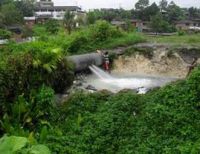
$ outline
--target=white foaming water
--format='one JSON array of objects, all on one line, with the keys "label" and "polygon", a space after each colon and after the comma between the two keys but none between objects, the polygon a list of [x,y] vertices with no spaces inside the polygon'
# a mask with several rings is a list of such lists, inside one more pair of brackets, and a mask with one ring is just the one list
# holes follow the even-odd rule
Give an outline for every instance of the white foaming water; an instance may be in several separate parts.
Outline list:
[{"label": "white foaming water", "polygon": [[94,65],[90,66],[89,65],[90,70],[100,78],[103,79],[112,79],[112,76],[107,73],[101,69]]},{"label": "white foaming water", "polygon": [[104,89],[111,90],[109,91],[115,92],[119,91],[123,89],[142,89],[144,92],[145,90],[143,89],[148,89],[154,87],[156,87],[164,85],[169,82],[175,80],[171,78],[161,78],[143,77],[128,77],[124,78],[114,77],[109,74],[101,69],[94,65],[93,65],[89,67],[90,69],[98,78],[88,79],[88,82],[92,85],[99,90]]}]

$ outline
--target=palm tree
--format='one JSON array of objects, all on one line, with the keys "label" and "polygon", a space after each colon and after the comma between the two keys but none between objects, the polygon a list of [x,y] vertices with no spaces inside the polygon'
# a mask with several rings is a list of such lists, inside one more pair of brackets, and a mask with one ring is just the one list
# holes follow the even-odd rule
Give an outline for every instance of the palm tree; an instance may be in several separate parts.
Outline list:
[{"label": "palm tree", "polygon": [[75,16],[74,13],[69,11],[66,11],[64,17],[63,22],[64,26],[68,31],[69,34],[71,34],[71,32],[75,24],[75,18],[74,20]]}]

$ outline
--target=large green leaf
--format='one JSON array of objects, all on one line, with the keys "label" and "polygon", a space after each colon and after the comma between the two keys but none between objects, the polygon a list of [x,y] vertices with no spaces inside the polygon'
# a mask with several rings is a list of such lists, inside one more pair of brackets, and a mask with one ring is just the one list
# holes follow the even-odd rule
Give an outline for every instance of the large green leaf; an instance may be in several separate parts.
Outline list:
[{"label": "large green leaf", "polygon": [[31,154],[51,154],[50,150],[48,149],[49,148],[43,145],[35,145],[33,146],[32,146],[29,152]]},{"label": "large green leaf", "polygon": [[4,137],[0,139],[0,153],[3,154],[10,154],[15,152],[23,148],[28,142],[27,138],[21,137],[12,136],[8,137],[9,136],[4,136]]}]

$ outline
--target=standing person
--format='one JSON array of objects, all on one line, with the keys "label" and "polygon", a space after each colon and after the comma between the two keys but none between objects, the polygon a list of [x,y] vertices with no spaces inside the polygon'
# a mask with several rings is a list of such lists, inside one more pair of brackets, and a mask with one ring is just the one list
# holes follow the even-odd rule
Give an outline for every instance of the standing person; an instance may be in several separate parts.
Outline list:
[{"label": "standing person", "polygon": [[104,69],[108,72],[110,73],[110,65],[109,56],[108,52],[105,52],[103,55],[104,65]]},{"label": "standing person", "polygon": [[193,60],[190,66],[189,67],[188,73],[187,76],[189,76],[192,71],[197,65],[197,60],[199,60],[195,57],[194,59],[193,57]]},{"label": "standing person", "polygon": [[98,53],[102,55],[103,59],[103,64],[104,70],[110,73],[110,63],[109,56],[108,52],[103,53],[102,51],[98,50],[97,51]]}]

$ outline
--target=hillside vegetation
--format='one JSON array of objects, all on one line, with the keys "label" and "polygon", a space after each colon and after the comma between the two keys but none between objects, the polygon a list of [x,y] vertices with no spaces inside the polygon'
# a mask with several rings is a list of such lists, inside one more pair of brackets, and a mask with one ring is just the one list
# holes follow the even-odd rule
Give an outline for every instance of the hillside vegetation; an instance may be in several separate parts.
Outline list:
[{"label": "hillside vegetation", "polygon": [[74,31],[70,34],[66,34],[65,30],[61,28],[59,28],[57,33],[52,35],[48,31],[46,27],[42,25],[36,25],[34,28],[34,33],[36,36],[40,36],[40,39],[37,41],[40,42],[46,43],[47,46],[59,47],[62,48],[65,54],[79,54],[96,51],[98,49],[102,49],[115,48],[121,46],[125,46],[132,45],[136,43],[145,41],[143,37],[135,32],[134,31],[130,32],[126,32],[121,29],[111,25],[108,22],[99,20],[101,21],[98,21],[94,24],[80,28]]},{"label": "hillside vegetation", "polygon": [[50,88],[43,86],[37,91],[34,91],[27,97],[20,95],[13,104],[3,104],[1,108],[6,109],[1,120],[1,133],[7,133],[8,135],[27,136],[31,140],[38,140],[33,145],[37,143],[44,144],[50,148],[52,152],[59,153],[149,153],[199,153],[200,128],[198,124],[200,121],[199,103],[200,99],[199,95],[200,89],[199,85],[200,77],[200,67],[193,71],[189,78],[184,81],[178,81],[158,90],[155,90],[145,95],[138,95],[131,92],[121,92],[115,95],[105,91],[93,94],[89,94],[82,92],[78,92],[70,97],[63,105],[57,106],[54,103],[54,92]]},{"label": "hillside vegetation", "polygon": [[104,91],[93,94],[78,91],[74,94],[70,95],[67,101],[63,104],[55,104],[55,93],[61,93],[72,84],[74,75],[73,70],[73,65],[62,58],[67,55],[88,52],[98,48],[111,47],[142,41],[143,39],[135,33],[128,34],[104,22],[98,22],[89,29],[74,32],[70,35],[60,34],[53,36],[46,37],[41,35],[37,41],[28,43],[18,44],[12,42],[6,46],[1,48],[0,57],[0,134],[0,153],[32,153],[36,152],[45,154],[49,152],[62,154],[93,153],[99,154],[106,153],[119,153],[123,154],[134,153],[198,153],[200,141],[200,128],[199,124],[200,120],[200,99],[199,95],[200,89],[200,67],[193,71],[189,78],[184,81],[178,81],[158,90],[154,90],[145,95],[138,95],[131,91],[114,94]]}]

